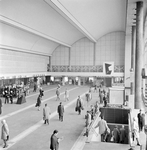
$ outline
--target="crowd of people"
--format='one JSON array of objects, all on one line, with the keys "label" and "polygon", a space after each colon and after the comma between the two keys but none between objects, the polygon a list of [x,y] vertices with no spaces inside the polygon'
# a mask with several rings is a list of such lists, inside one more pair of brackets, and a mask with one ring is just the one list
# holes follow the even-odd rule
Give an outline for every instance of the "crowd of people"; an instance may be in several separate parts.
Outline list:
[{"label": "crowd of people", "polygon": [[14,98],[20,98],[23,94],[25,96],[29,94],[29,85],[24,86],[23,82],[19,85],[17,85],[15,84],[7,86],[7,85],[3,87],[2,91],[2,95],[1,96],[5,98],[4,102],[5,104],[9,103],[13,104],[14,102]]},{"label": "crowd of people", "polygon": [[[108,141],[116,143],[120,143],[124,144],[128,134],[123,124],[119,129],[117,125],[115,125],[113,131],[111,128],[111,131],[109,127],[107,124],[106,120],[104,120],[103,115],[100,115],[101,119],[93,129],[95,130],[95,129],[99,127],[99,133],[101,136],[101,141],[104,142],[108,142]],[[86,133],[83,135],[89,137],[89,131],[91,127],[92,122],[99,113],[99,105],[103,103],[105,108],[107,106],[105,102],[106,101],[108,101],[108,95],[105,90],[104,91],[101,87],[97,89],[95,86],[94,91],[95,93],[98,92],[100,101],[96,101],[95,104],[91,105],[87,108],[90,109],[86,111],[85,120]],[[140,145],[139,138],[139,134],[143,129],[145,121],[145,119],[144,112],[143,114],[141,109],[137,116],[138,120],[138,124],[137,121],[134,117],[133,119],[132,130],[132,136],[134,140],[136,137],[137,145],[141,146]],[[63,122],[64,120],[64,115],[65,111],[64,106],[61,101],[60,94],[60,90],[61,86],[58,84],[56,91],[56,96],[57,96],[56,100],[59,101],[59,105],[57,107],[57,112],[59,116],[59,121]],[[58,130],[54,130],[52,136],[51,134],[50,143],[50,149],[53,150],[58,150],[60,141],[63,140],[63,136],[62,138],[57,137],[59,131]],[[5,119],[1,121],[2,125],[2,134],[1,138],[3,139],[4,144],[4,148],[8,147],[7,141],[9,140],[9,129]],[[50,118],[51,112],[50,108],[46,103],[44,107],[43,108],[43,116],[44,124],[50,124]],[[80,94],[77,98],[75,108],[75,110],[80,116],[83,109],[84,111],[84,101],[81,97]],[[44,91],[42,87],[40,87],[39,92],[39,94],[37,98],[37,102],[35,106],[39,109],[37,110],[40,111],[41,104],[42,102],[42,98],[44,95]],[[85,101],[90,102],[92,99],[92,89],[90,88],[88,92],[85,96]],[[64,100],[65,102],[69,101],[69,92],[67,88],[66,87],[64,94]],[[0,99],[0,109],[2,106],[2,102]],[[112,138],[108,140],[108,137]],[[1,114],[1,109],[0,112]]]}]

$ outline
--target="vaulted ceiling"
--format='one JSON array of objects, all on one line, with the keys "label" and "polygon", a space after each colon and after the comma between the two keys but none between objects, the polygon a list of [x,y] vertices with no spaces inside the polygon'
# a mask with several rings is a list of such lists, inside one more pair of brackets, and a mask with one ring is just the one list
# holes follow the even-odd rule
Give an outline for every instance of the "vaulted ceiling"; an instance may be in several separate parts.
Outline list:
[{"label": "vaulted ceiling", "polygon": [[80,39],[86,37],[92,41],[96,43],[98,39],[108,33],[116,31],[124,31],[128,35],[131,31],[130,26],[134,23],[135,5],[136,0],[0,0],[0,48],[18,49],[24,51],[30,51],[47,55],[51,55],[55,48],[61,45],[69,47],[74,43]]}]

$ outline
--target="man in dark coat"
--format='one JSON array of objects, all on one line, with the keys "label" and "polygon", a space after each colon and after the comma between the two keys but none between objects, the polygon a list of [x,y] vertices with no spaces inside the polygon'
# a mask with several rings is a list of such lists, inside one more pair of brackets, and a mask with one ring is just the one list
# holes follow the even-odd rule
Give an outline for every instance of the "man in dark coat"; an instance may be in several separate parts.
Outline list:
[{"label": "man in dark coat", "polygon": [[57,99],[55,100],[60,100],[60,92],[58,87],[56,91]]},{"label": "man in dark coat", "polygon": [[43,95],[44,97],[44,91],[42,87],[40,87],[39,92],[42,98]]},{"label": "man in dark coat", "polygon": [[139,131],[142,131],[144,122],[144,117],[143,116],[142,109],[140,109],[140,111],[137,116],[138,117],[138,121]]},{"label": "man in dark coat", "polygon": [[58,131],[56,130],[55,129],[52,135],[51,134],[50,145],[50,149],[53,150],[58,150],[59,148],[59,141],[57,137]]},{"label": "man in dark coat", "polygon": [[2,114],[2,109],[3,103],[2,105],[2,100],[0,98],[0,114]]},{"label": "man in dark coat", "polygon": [[120,143],[124,144],[125,142],[125,140],[127,136],[127,135],[126,131],[123,124],[122,127],[120,129]]},{"label": "man in dark coat", "polygon": [[63,119],[64,109],[64,105],[63,107],[62,102],[60,102],[59,107],[58,105],[57,111],[59,115],[59,121],[61,121],[62,123]]},{"label": "man in dark coat", "polygon": [[79,95],[78,98],[76,102],[76,111],[78,111],[79,115],[81,114],[81,110],[85,109],[83,107],[83,101]]},{"label": "man in dark coat", "polygon": [[116,125],[113,130],[112,133],[114,141],[114,143],[119,143],[120,139],[120,133],[118,129],[117,125]]},{"label": "man in dark coat", "polygon": [[10,97],[11,105],[13,102],[13,98],[14,92],[12,86],[10,89]]},{"label": "man in dark coat", "polygon": [[9,88],[6,86],[4,89],[5,102],[6,103],[4,104],[9,103]]}]

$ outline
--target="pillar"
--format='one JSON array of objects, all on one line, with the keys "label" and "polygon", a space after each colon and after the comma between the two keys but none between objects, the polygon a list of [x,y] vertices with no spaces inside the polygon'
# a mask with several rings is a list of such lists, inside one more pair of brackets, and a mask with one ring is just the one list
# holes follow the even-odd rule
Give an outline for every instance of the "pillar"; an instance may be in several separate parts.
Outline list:
[{"label": "pillar", "polygon": [[141,91],[142,85],[142,78],[141,74],[142,70],[142,63],[143,57],[142,59],[143,45],[143,3],[144,2],[140,1],[136,3],[136,52],[135,56],[136,54],[135,61],[136,62],[135,69],[135,107],[136,109],[140,109],[141,108],[143,103],[142,102],[142,95]]},{"label": "pillar", "polygon": [[67,71],[71,71],[71,48],[69,48],[69,61],[68,66],[69,64],[69,70]]},{"label": "pillar", "polygon": [[49,64],[50,72],[52,72],[52,67],[51,58],[53,57],[49,56]]},{"label": "pillar", "polygon": [[65,84],[65,77],[63,75],[62,80],[62,86],[66,85]]},{"label": "pillar", "polygon": [[94,44],[93,57],[93,66],[97,65],[96,64],[96,43],[94,43]]},{"label": "pillar", "polygon": [[83,77],[83,85],[85,85],[85,78],[87,77]]},{"label": "pillar", "polygon": [[[132,26],[132,36],[131,40],[132,38],[131,45],[132,45],[131,50],[131,67],[130,72],[132,75],[132,81],[130,81],[131,90],[130,93],[132,95],[134,95],[134,79],[135,65],[135,57],[136,43],[136,26]],[[130,77],[131,79],[131,76]]]},{"label": "pillar", "polygon": [[81,77],[78,77],[78,86],[82,85],[81,84]]}]

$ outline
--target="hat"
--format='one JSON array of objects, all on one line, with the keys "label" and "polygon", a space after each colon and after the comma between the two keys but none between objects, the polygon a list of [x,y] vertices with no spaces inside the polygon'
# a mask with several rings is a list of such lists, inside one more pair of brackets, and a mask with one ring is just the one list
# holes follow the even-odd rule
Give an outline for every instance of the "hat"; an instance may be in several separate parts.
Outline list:
[{"label": "hat", "polygon": [[2,124],[6,124],[6,120],[2,120],[1,122]]},{"label": "hat", "polygon": [[53,132],[54,134],[58,133],[58,130],[54,130]]}]

